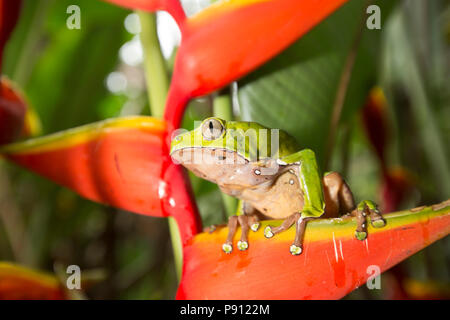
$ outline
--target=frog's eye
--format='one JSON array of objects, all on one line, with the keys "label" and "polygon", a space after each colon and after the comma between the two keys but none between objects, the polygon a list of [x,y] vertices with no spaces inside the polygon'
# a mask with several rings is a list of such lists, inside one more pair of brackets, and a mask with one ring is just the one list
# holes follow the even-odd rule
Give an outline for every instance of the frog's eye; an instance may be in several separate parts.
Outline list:
[{"label": "frog's eye", "polygon": [[214,140],[218,138],[223,134],[221,133],[225,130],[221,122],[215,119],[209,119],[203,123],[202,126],[202,134],[204,139],[207,140]]}]

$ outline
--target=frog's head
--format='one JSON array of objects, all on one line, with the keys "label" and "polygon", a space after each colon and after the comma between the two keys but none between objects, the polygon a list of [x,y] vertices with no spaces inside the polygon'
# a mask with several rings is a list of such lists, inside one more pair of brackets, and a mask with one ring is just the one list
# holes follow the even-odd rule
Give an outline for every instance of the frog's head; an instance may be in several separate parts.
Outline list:
[{"label": "frog's head", "polygon": [[[262,170],[257,169],[262,163],[292,151],[293,149],[285,146],[290,145],[282,142],[286,134],[278,130],[272,130],[253,122],[226,121],[216,117],[211,117],[206,119],[194,130],[179,134],[172,139],[170,155],[175,162],[183,165],[201,177],[217,183],[225,178],[236,183],[239,175],[252,185],[259,182],[260,176],[250,180],[251,170]],[[244,183],[240,180],[239,184]]]},{"label": "frog's head", "polygon": [[[194,130],[179,134],[172,139],[170,154],[175,161],[186,165],[189,161],[202,160],[213,160],[186,157],[186,153],[192,153],[199,155],[208,152],[217,151],[216,159],[222,162],[223,158],[220,153],[225,152],[232,153],[243,162],[252,162],[257,161],[261,158],[270,156],[270,151],[271,143],[267,140],[267,136],[270,135],[270,129],[253,122],[244,122],[228,121],[215,117],[211,117],[206,119]],[[233,163],[230,158],[229,164]]]}]

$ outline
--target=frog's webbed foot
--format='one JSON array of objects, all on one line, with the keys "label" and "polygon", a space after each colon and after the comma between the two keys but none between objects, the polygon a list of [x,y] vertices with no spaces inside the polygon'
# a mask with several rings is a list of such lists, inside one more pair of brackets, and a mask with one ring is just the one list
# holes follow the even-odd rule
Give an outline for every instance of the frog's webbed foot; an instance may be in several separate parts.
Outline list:
[{"label": "frog's webbed foot", "polygon": [[367,223],[366,218],[369,214],[372,226],[376,228],[380,228],[385,226],[385,221],[381,215],[375,203],[369,200],[364,200],[359,203],[356,209],[352,211],[351,215],[356,217],[357,223],[357,228],[355,232],[355,237],[359,240],[365,240],[367,237]]},{"label": "frog's webbed foot", "polygon": [[233,239],[237,229],[238,223],[241,227],[241,237],[237,244],[238,249],[242,251],[247,250],[249,246],[248,239],[248,235],[249,229],[255,232],[258,230],[260,224],[257,215],[249,215],[243,214],[238,216],[233,216],[229,218],[228,225],[229,231],[226,242],[222,246],[222,250],[228,254],[232,252],[233,248]]},{"label": "frog's webbed foot", "polygon": [[264,230],[264,234],[266,238],[270,238],[279,233],[284,231],[288,229],[296,222],[296,233],[295,238],[293,243],[290,247],[290,253],[293,255],[298,255],[302,253],[303,247],[303,239],[304,233],[306,229],[306,223],[310,218],[305,219],[301,217],[301,213],[294,213],[283,221],[281,225],[277,227],[267,226]]}]

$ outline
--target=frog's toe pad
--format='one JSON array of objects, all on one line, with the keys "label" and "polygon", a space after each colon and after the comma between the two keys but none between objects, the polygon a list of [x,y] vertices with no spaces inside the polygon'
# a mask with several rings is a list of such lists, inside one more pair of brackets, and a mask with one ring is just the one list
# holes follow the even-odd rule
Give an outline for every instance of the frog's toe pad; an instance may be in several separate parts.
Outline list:
[{"label": "frog's toe pad", "polygon": [[267,226],[264,230],[264,236],[267,238],[272,238],[274,235],[270,226]]},{"label": "frog's toe pad", "polygon": [[260,225],[260,223],[255,223],[253,224],[252,224],[250,228],[251,228],[251,230],[255,232],[259,229]]},{"label": "frog's toe pad", "polygon": [[366,239],[367,237],[367,232],[361,231],[357,231],[355,232],[355,236],[358,240],[362,240],[361,241]]},{"label": "frog's toe pad", "polygon": [[379,219],[371,221],[372,226],[375,228],[381,228],[385,226],[386,225],[386,221],[385,223],[384,219]]},{"label": "frog's toe pad", "polygon": [[302,247],[298,246],[293,244],[293,245],[290,246],[290,253],[293,255],[300,255],[302,252]]},{"label": "frog's toe pad", "polygon": [[249,246],[247,241],[238,241],[237,245],[239,250],[242,251],[243,251],[247,250]]},{"label": "frog's toe pad", "polygon": [[232,252],[232,248],[233,249],[231,244],[228,244],[226,243],[222,245],[222,249],[225,253],[230,254]]}]

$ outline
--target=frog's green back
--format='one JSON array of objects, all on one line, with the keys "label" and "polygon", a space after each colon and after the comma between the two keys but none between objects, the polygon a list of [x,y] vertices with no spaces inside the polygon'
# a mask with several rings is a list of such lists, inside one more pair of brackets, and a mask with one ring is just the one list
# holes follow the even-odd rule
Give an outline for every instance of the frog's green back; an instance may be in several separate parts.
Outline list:
[{"label": "frog's green back", "polygon": [[230,121],[226,122],[227,138],[233,137],[234,143],[233,149],[243,156],[251,161],[255,161],[271,157],[276,157],[281,158],[299,150],[295,139],[282,130],[268,128],[255,122],[246,122]]}]

